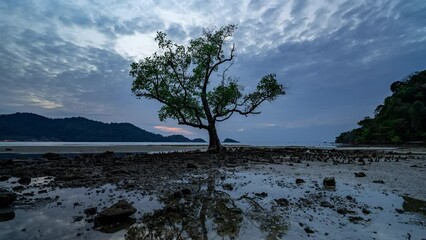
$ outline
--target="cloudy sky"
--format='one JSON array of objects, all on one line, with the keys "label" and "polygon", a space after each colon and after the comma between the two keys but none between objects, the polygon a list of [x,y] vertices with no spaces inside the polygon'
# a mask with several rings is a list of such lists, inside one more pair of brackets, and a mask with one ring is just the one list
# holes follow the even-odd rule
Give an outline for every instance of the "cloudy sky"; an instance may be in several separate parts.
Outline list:
[{"label": "cloudy sky", "polygon": [[220,138],[231,137],[251,144],[276,144],[333,141],[335,136],[354,127],[363,117],[372,115],[375,108],[386,96],[390,95],[389,84],[426,67],[426,1],[422,0],[323,0],[280,0],[272,1],[250,0],[239,1],[219,0],[187,1],[175,0],[163,1],[83,0],[69,1],[47,0],[1,0],[0,5],[0,114],[19,112],[32,112],[51,117],[81,116],[105,122],[130,122],[146,130],[167,135],[179,133],[191,138],[200,137],[207,139],[207,133],[196,129],[177,125],[174,120],[159,122],[157,112],[161,105],[153,101],[137,100],[130,91],[132,80],[128,75],[130,63],[156,52],[155,31],[165,31],[172,40],[183,44],[200,35],[203,28],[211,28],[233,23],[239,26],[232,40],[236,45],[237,57],[232,72],[248,90],[252,89],[263,75],[273,72],[287,88],[287,94],[274,102],[265,104],[261,107],[262,115],[250,117],[235,117],[218,125]]}]

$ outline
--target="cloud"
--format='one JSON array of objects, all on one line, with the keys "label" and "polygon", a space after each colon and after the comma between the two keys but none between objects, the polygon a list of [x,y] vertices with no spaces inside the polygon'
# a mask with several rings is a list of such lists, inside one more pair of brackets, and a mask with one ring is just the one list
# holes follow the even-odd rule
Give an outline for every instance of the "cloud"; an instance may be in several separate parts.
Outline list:
[{"label": "cloud", "polygon": [[158,125],[153,127],[156,129],[165,132],[169,133],[178,134],[185,134],[190,135],[194,134],[193,132],[186,130],[182,128],[174,127],[162,126]]},{"label": "cloud", "polygon": [[[170,38],[179,43],[187,43],[202,32],[203,27],[211,28],[237,22],[239,28],[231,40],[237,44],[237,58],[230,73],[238,77],[247,91],[254,89],[262,76],[271,72],[277,73],[277,78],[288,87],[286,96],[280,98],[272,104],[261,105],[262,114],[247,121],[236,117],[220,124],[223,130],[244,132],[245,137],[255,128],[270,127],[278,136],[282,129],[316,127],[336,125],[355,126],[357,121],[374,110],[389,93],[388,87],[390,83],[414,71],[424,68],[422,60],[426,54],[426,2],[397,0],[361,1],[344,0],[338,1],[273,0],[269,1],[245,0],[237,2],[221,0],[193,1],[121,1],[95,2],[87,0],[76,1],[29,0],[25,1],[0,1],[0,30],[2,37],[0,44],[0,113],[23,111],[41,112],[59,117],[77,115],[98,117],[105,121],[130,121],[144,128],[154,125],[169,128],[159,125],[157,114],[160,104],[145,100],[139,101],[130,92],[132,80],[128,77],[129,63],[156,52],[155,31],[165,31]],[[334,131],[329,131],[330,136],[336,135]]]}]

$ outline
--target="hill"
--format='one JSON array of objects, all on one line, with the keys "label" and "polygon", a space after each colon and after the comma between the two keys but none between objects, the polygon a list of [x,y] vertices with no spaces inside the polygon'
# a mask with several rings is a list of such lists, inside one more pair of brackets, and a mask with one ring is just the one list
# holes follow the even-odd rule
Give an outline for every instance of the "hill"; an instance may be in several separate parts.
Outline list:
[{"label": "hill", "polygon": [[225,143],[238,143],[240,142],[233,139],[227,138],[222,142]]},{"label": "hill", "polygon": [[[81,117],[77,117],[58,119],[53,119],[30,113],[16,113],[12,114],[0,115],[0,141],[8,140],[23,141],[54,141],[77,142],[191,142],[193,141],[181,135],[164,136],[146,131],[135,126],[129,123],[105,123],[88,119]],[[198,138],[195,142],[201,142]]]},{"label": "hill", "polygon": [[395,144],[413,142],[426,142],[426,70],[414,73],[401,81],[397,81],[391,84],[390,88],[393,94],[384,100],[384,104],[377,107],[373,118],[367,117],[358,123],[359,128],[346,132],[340,134],[336,139],[336,143],[369,144]]}]

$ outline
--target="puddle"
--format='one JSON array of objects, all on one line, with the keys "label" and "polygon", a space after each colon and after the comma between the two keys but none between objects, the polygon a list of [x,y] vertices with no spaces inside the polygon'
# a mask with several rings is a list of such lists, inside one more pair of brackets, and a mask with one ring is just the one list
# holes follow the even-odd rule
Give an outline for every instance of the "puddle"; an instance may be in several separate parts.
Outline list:
[{"label": "puddle", "polygon": [[[149,195],[142,191],[126,191],[109,184],[98,188],[52,188],[48,183],[53,180],[49,177],[33,179],[30,185],[19,191],[17,203],[13,208],[1,209],[0,216],[4,216],[5,221],[0,222],[0,239],[145,239],[141,236],[163,238],[246,239],[305,239],[310,236],[314,239],[423,239],[426,233],[425,201],[378,191],[367,185],[360,186],[355,182],[344,183],[337,181],[335,190],[325,190],[322,186],[322,178],[305,177],[303,183],[295,184],[295,176],[284,176],[272,171],[264,170],[251,171],[247,170],[211,171],[210,174],[184,177],[179,180],[171,180],[159,183],[166,191],[157,196]],[[87,217],[83,210],[95,206],[99,211],[122,199],[126,199],[139,211],[133,215],[133,219],[109,233],[94,231],[92,217]],[[0,182],[0,188],[11,189],[19,185],[16,178],[12,178],[5,182]],[[188,187],[188,190],[175,193],[169,189],[180,190]]]}]

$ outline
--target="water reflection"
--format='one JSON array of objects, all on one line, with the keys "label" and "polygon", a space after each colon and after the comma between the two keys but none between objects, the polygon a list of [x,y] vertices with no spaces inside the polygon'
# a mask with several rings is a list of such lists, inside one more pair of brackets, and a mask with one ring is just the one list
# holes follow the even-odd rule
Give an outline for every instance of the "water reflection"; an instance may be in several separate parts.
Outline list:
[{"label": "water reflection", "polygon": [[206,180],[200,181],[196,185],[192,184],[191,189],[184,189],[161,199],[164,204],[163,208],[144,215],[141,224],[130,228],[126,235],[126,240],[147,239],[209,239],[213,237],[219,237],[223,239],[236,239],[240,237],[241,227],[244,222],[250,222],[254,227],[263,232],[266,232],[267,239],[274,239],[282,237],[287,228],[282,216],[283,215],[275,214],[273,210],[263,209],[254,199],[247,196],[243,198],[234,199],[227,192],[220,190],[218,182],[222,173],[216,171],[209,174]]}]

